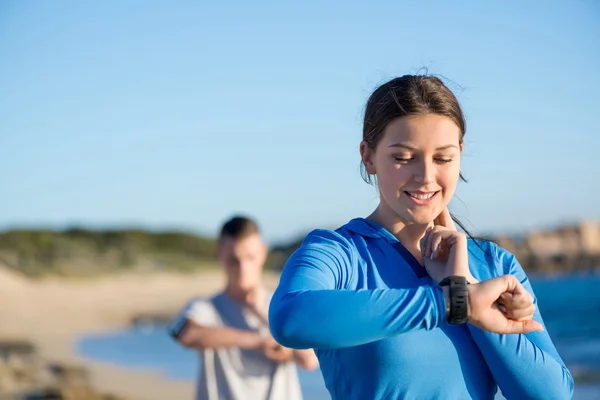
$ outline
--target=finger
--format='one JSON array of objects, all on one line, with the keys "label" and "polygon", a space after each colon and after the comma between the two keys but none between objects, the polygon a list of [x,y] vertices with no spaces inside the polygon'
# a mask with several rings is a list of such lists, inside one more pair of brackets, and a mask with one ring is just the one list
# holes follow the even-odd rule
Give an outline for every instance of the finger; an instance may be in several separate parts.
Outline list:
[{"label": "finger", "polygon": [[289,352],[281,352],[274,356],[276,361],[281,363],[284,362],[291,360],[292,356],[293,355]]},{"label": "finger", "polygon": [[423,237],[421,238],[420,242],[421,254],[424,259],[428,257],[426,253],[427,249],[428,238],[433,228],[429,227],[428,227],[425,232]]},{"label": "finger", "polygon": [[519,282],[515,286],[512,292],[505,292],[499,295],[499,301],[503,304],[512,309],[524,309],[529,307],[534,304],[534,300],[530,293]]},{"label": "finger", "polygon": [[498,300],[498,304],[503,306],[502,307],[503,312],[510,318],[513,319],[520,319],[525,317],[529,313],[531,313],[530,317],[535,313],[536,307],[532,300],[530,301],[522,301],[522,299],[517,299],[516,301],[512,300],[519,296],[514,296],[510,293],[506,292],[501,294]]},{"label": "finger", "polygon": [[532,296],[527,296],[520,294],[516,295],[513,295],[511,299],[507,304],[508,307],[512,309],[524,309],[528,308],[534,304],[533,302],[533,298],[530,297]]},{"label": "finger", "polygon": [[517,321],[522,321],[533,320],[533,315],[529,315],[531,316],[528,316],[520,318],[510,318]]},{"label": "finger", "polygon": [[501,298],[501,295],[506,292],[512,293],[519,283],[518,279],[513,275],[507,274],[501,276],[490,279],[479,283],[483,289],[485,287],[485,291],[491,295],[497,298]]},{"label": "finger", "polygon": [[438,245],[435,245],[432,243],[437,242],[441,243],[443,238],[448,235],[450,231],[446,228],[442,226],[437,225],[433,227],[428,236],[428,241],[426,245],[427,247],[427,257],[431,259],[435,257],[433,254],[438,249]]},{"label": "finger", "polygon": [[267,358],[268,358],[276,362],[282,362],[286,361],[289,357],[285,353],[279,352],[270,352],[266,354]]},{"label": "finger", "polygon": [[434,223],[435,225],[446,226],[447,221],[447,217],[448,211],[446,206],[436,218],[435,217]]},{"label": "finger", "polygon": [[430,241],[429,245],[431,253],[436,252],[433,256],[433,258],[438,257],[440,252],[444,251],[449,252],[452,246],[458,243],[461,234],[457,232],[441,226],[437,226],[433,228],[433,229],[429,236],[430,236]]},{"label": "finger", "polygon": [[542,325],[538,322],[533,320],[520,321],[508,320],[505,332],[503,333],[527,333],[535,331],[543,331],[544,329]]},{"label": "finger", "polygon": [[533,304],[531,306],[525,309],[512,309],[508,308],[505,312],[505,314],[509,319],[516,320],[525,320],[533,318],[536,308]]},{"label": "finger", "polygon": [[272,357],[270,357],[271,360],[277,362],[277,363],[281,363],[284,362],[284,358],[279,355],[275,355]]},{"label": "finger", "polygon": [[436,257],[441,257],[444,259],[448,259],[452,246],[449,244],[447,240],[442,240],[440,245],[437,251],[437,254],[433,257],[438,258]]},{"label": "finger", "polygon": [[434,232],[433,228],[430,228],[428,232],[427,236],[424,242],[424,258],[430,259],[431,255],[431,249],[430,245]]},{"label": "finger", "polygon": [[437,222],[436,225],[440,225],[452,230],[456,231],[456,227],[449,211],[447,207],[445,207],[437,218]]},{"label": "finger", "polygon": [[530,292],[519,282],[518,283],[513,290],[512,293],[513,302],[523,303],[524,304],[529,303],[533,303],[534,299]]},{"label": "finger", "polygon": [[431,245],[430,243],[431,254],[430,259],[434,259],[439,256],[440,250],[441,252],[442,239],[441,235],[437,233],[435,233],[430,236],[432,236]]},{"label": "finger", "polygon": [[512,293],[509,292],[505,292],[501,294],[500,295],[497,301],[499,305],[500,304],[503,305],[503,306],[506,310],[506,305],[509,305],[512,300]]},{"label": "finger", "polygon": [[424,251],[425,247],[426,239],[429,229],[430,228],[427,228],[423,236],[420,240],[419,242],[421,253],[421,254],[424,258]]},{"label": "finger", "polygon": [[432,236],[434,232],[433,227],[429,227],[427,231],[427,235],[424,242],[424,256],[428,258],[430,257],[430,255],[429,248],[430,250],[429,244],[431,240]]},{"label": "finger", "polygon": [[506,279],[508,279],[509,287],[507,291],[509,293],[512,295],[513,301],[517,298],[519,298],[518,301],[529,302],[533,302],[533,298],[530,293],[523,285],[513,274],[508,274],[503,276]]},{"label": "finger", "polygon": [[509,303],[512,299],[512,293],[508,292],[505,292],[500,295],[500,300],[504,303]]}]

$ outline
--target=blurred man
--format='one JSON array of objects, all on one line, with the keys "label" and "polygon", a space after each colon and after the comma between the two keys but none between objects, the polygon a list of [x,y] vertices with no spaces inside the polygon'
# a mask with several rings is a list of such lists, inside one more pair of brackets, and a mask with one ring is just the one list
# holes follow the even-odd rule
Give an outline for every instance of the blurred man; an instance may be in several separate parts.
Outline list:
[{"label": "blurred man", "polygon": [[225,289],[210,299],[194,299],[183,309],[171,328],[172,334],[183,346],[197,350],[201,356],[201,367],[197,389],[196,400],[301,400],[302,396],[296,366],[309,370],[317,368],[318,362],[313,350],[294,350],[280,346],[272,337],[269,330],[267,314],[272,292],[262,286],[262,270],[267,257],[268,250],[254,221],[246,217],[236,216],[225,223],[220,231],[217,255],[219,262],[224,269],[227,281]]}]

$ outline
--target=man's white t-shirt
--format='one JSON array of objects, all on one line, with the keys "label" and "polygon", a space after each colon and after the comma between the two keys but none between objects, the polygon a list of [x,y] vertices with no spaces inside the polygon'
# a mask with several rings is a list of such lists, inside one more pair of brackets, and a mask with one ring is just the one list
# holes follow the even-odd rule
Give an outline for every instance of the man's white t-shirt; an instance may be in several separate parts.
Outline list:
[{"label": "man's white t-shirt", "polygon": [[[294,362],[276,363],[268,359],[260,351],[235,348],[199,349],[200,357],[199,361],[200,367],[197,388],[196,400],[303,400],[296,366]],[[224,326],[237,329],[250,330],[267,335],[269,331],[267,324],[253,312],[230,298],[224,293],[220,293],[209,299],[201,298],[192,299],[180,313],[173,325],[187,319],[204,326]],[[270,301],[272,293],[266,293],[266,306]]]}]

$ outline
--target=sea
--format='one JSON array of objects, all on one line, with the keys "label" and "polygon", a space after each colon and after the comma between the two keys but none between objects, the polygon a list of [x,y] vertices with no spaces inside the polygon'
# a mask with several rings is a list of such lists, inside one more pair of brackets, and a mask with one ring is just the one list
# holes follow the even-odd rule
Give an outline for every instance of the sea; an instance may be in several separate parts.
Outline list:
[{"label": "sea", "polygon": [[[600,275],[580,275],[550,278],[538,277],[531,278],[532,285],[538,299],[538,304],[548,331],[561,356],[575,378],[575,389],[573,400],[600,400]],[[91,361],[99,361],[139,370],[155,370],[174,380],[196,380],[198,364],[198,358],[195,352],[180,347],[168,335],[165,326],[139,326],[131,329],[81,337],[77,343],[77,350],[80,355]],[[308,372],[299,370],[304,398],[308,400],[321,400],[330,399],[319,370]],[[499,392],[497,399],[505,399]]]}]

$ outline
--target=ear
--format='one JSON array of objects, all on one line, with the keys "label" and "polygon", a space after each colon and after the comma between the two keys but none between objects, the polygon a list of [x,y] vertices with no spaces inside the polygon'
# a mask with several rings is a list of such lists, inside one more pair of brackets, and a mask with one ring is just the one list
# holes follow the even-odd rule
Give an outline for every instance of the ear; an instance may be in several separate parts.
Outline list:
[{"label": "ear", "polygon": [[366,170],[369,175],[376,175],[376,169],[373,161],[374,151],[370,149],[366,141],[363,140],[360,144],[360,151],[362,162]]},{"label": "ear", "polygon": [[258,244],[259,248],[257,250],[258,253],[260,253],[260,255],[265,257],[268,255],[269,249],[268,245],[264,239],[262,235],[259,234],[258,238],[259,240]]},{"label": "ear", "polygon": [[214,251],[215,257],[220,263],[223,253],[222,248],[222,244],[220,240],[219,241]]},{"label": "ear", "polygon": [[462,153],[464,149],[464,142],[461,142],[460,145],[460,152],[462,155]]}]

